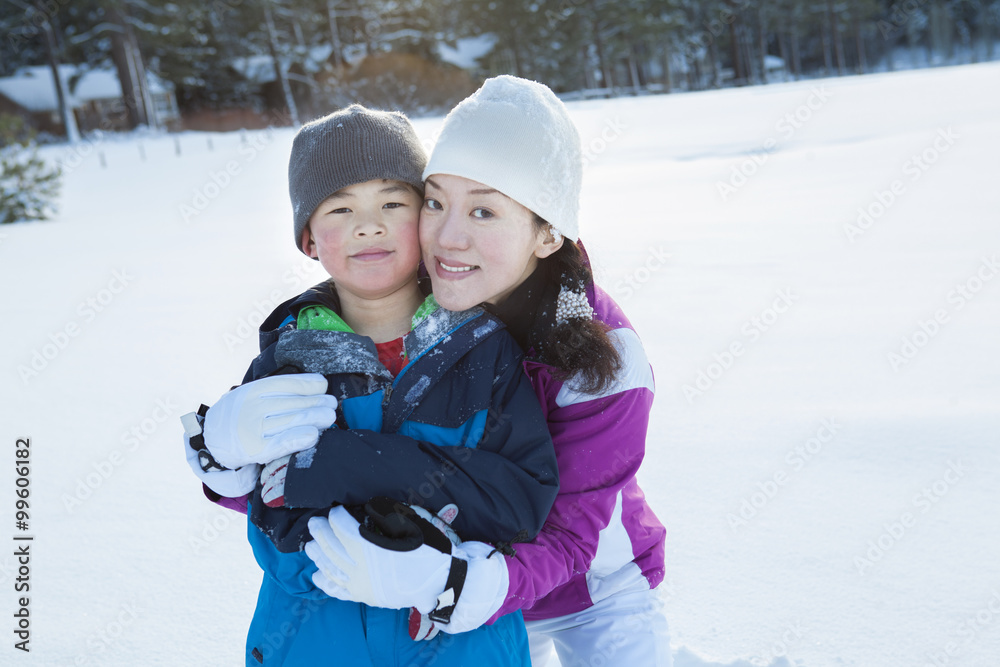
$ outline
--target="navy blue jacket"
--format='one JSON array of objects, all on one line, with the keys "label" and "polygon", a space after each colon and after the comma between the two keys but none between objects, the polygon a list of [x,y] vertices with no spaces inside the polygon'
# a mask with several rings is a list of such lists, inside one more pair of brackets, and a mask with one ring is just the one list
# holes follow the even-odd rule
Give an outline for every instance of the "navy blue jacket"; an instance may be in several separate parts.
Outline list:
[{"label": "navy blue jacket", "polygon": [[246,665],[425,664],[429,659],[445,667],[478,664],[505,667],[530,664],[526,633],[519,611],[468,633],[453,636],[443,633],[428,642],[413,642],[407,634],[408,611],[372,608],[328,597],[311,582],[316,567],[300,548],[310,539],[306,523],[311,516],[324,515],[333,504],[360,504],[379,494],[421,505],[435,513],[450,502],[460,509],[453,525],[463,538],[491,542],[531,539],[540,530],[558,490],[557,466],[551,438],[539,402],[524,372],[521,351],[500,322],[480,309],[455,313],[436,308],[403,339],[408,363],[394,380],[378,359],[372,340],[344,331],[297,330],[294,325],[300,309],[317,303],[339,312],[336,294],[323,284],[279,306],[261,327],[261,353],[247,373],[244,382],[281,372],[319,372],[328,378],[328,392],[338,398],[337,423],[324,431],[317,446],[290,457],[285,485],[285,508],[269,508],[262,502],[260,482],[251,497],[247,535],[264,575],[246,645]]},{"label": "navy blue jacket", "polygon": [[260,499],[260,483],[252,497],[250,518],[284,552],[298,551],[309,538],[305,521],[337,504],[361,504],[380,494],[422,506],[434,513],[451,502],[460,508],[454,527],[463,539],[497,543],[531,539],[540,531],[558,490],[557,465],[548,427],[536,396],[522,367],[522,352],[499,320],[478,308],[458,313],[436,308],[403,339],[408,363],[394,380],[379,360],[371,339],[344,331],[295,330],[294,321],[302,307],[318,304],[339,312],[337,295],[324,283],[280,305],[261,327],[261,355],[252,363],[245,382],[279,372],[318,372],[328,377],[329,393],[338,398],[338,423],[323,433],[316,447],[290,457],[285,486],[285,508],[269,509]]}]

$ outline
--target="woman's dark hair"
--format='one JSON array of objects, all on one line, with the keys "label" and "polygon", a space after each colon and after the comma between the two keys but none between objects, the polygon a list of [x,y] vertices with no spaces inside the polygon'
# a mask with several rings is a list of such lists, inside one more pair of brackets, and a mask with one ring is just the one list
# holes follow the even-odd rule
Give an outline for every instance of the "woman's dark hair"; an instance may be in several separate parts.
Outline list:
[{"label": "woman's dark hair", "polygon": [[[557,379],[564,381],[579,373],[579,390],[586,393],[598,393],[610,387],[622,365],[621,355],[608,334],[610,328],[600,320],[575,318],[552,326],[544,337],[540,352],[541,360],[555,367],[557,371]],[[553,254],[541,261],[548,270],[549,281],[559,281],[559,288],[578,292],[593,282],[593,273],[579,246],[568,239],[564,239],[562,247]],[[536,214],[534,221],[539,231],[547,231],[550,225]]]}]

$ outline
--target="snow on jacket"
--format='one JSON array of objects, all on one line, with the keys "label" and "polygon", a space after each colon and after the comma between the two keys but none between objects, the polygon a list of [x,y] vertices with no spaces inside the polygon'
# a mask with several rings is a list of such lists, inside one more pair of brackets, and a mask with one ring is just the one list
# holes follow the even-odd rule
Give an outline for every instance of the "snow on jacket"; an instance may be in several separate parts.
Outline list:
[{"label": "snow on jacket", "polygon": [[[336,504],[362,504],[376,494],[394,497],[436,512],[450,502],[460,508],[454,527],[462,538],[501,543],[535,536],[541,528],[557,491],[557,472],[548,430],[530,385],[520,372],[522,354],[498,320],[479,309],[455,313],[436,307],[403,339],[408,363],[395,379],[383,368],[371,339],[346,331],[286,330],[256,359],[247,379],[259,378],[285,365],[325,375],[338,402],[338,420],[343,428],[366,422],[359,429],[333,428],[324,431],[317,446],[290,457],[285,485],[286,507],[327,509]],[[260,483],[253,496],[251,520],[269,532],[282,551],[295,551],[309,539],[304,522],[317,512],[274,511],[259,501]],[[291,302],[291,311],[319,301],[337,312],[335,296],[319,288]],[[294,523],[281,520],[296,515]]]},{"label": "snow on jacket", "polygon": [[535,275],[513,293],[508,302],[521,310],[502,318],[528,353],[524,366],[542,405],[555,446],[560,476],[560,491],[541,533],[532,542],[516,545],[516,555],[506,557],[511,580],[507,598],[494,618],[521,608],[527,621],[558,617],[585,609],[642,578],[654,589],[664,578],[665,530],[646,501],[635,477],[644,457],[648,419],[654,392],[652,371],[639,338],[618,305],[603,290],[591,283],[586,291],[596,319],[609,326],[609,334],[621,353],[622,365],[611,387],[598,394],[581,393],[572,377],[566,383],[556,379],[553,367],[539,361],[536,349],[529,349],[527,327],[538,327],[543,309],[554,311],[555,292],[541,298],[541,305],[525,308],[532,290],[543,292]]},{"label": "snow on jacket", "polygon": [[[335,294],[320,286],[280,306],[261,326],[261,354],[253,363],[245,381],[288,370],[323,373],[339,403],[337,424],[324,432],[317,446],[290,457],[285,485],[285,508],[269,508],[262,502],[260,482],[251,497],[248,537],[265,575],[247,642],[248,665],[256,653],[276,664],[330,656],[331,628],[339,628],[337,651],[359,641],[358,655],[390,650],[401,660],[417,649],[404,630],[408,611],[378,610],[325,597],[310,581],[316,566],[300,550],[309,537],[305,522],[312,516],[325,513],[333,504],[360,504],[379,494],[422,505],[434,513],[450,502],[460,507],[454,526],[463,538],[495,542],[535,536],[543,523],[558,489],[555,455],[541,409],[521,366],[522,354],[500,322],[480,309],[455,313],[434,307],[403,340],[408,362],[395,380],[380,363],[372,340],[346,331],[297,330],[294,319],[300,309],[317,303],[338,311]],[[457,644],[434,647],[442,664],[460,664],[475,652],[475,646],[502,646],[504,655],[491,664],[516,665],[524,660],[526,644],[519,614],[513,614],[494,627],[480,628]],[[290,628],[295,632],[275,647],[268,640]],[[357,636],[347,629],[354,626],[363,628]],[[308,615],[301,610],[308,599]]]}]

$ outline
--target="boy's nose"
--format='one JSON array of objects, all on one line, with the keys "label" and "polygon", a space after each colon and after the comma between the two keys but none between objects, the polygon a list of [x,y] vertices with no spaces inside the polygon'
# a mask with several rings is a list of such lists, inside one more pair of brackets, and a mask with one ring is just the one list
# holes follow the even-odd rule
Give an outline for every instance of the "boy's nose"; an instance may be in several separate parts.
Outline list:
[{"label": "boy's nose", "polygon": [[369,216],[365,216],[358,219],[355,229],[355,235],[359,237],[372,236],[380,236],[386,234],[386,229],[379,218]]}]

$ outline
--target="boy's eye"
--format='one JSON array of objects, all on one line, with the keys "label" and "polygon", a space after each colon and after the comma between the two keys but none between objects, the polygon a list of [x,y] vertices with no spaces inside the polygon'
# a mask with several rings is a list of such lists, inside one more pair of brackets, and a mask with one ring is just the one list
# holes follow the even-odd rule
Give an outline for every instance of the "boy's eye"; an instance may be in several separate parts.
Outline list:
[{"label": "boy's eye", "polygon": [[424,203],[427,208],[433,210],[442,210],[443,208],[438,201],[431,198],[426,198]]},{"label": "boy's eye", "polygon": [[488,209],[482,208],[476,208],[472,210],[471,215],[476,218],[484,219],[488,219],[494,217],[494,213]]},{"label": "boy's eye", "polygon": [[351,212],[350,208],[343,207],[341,208],[334,209],[329,212],[332,214],[343,214]]},{"label": "boy's eye", "polygon": [[393,209],[398,208],[404,206],[404,204],[399,202],[388,202],[390,203],[386,203],[383,207],[385,209]]}]

